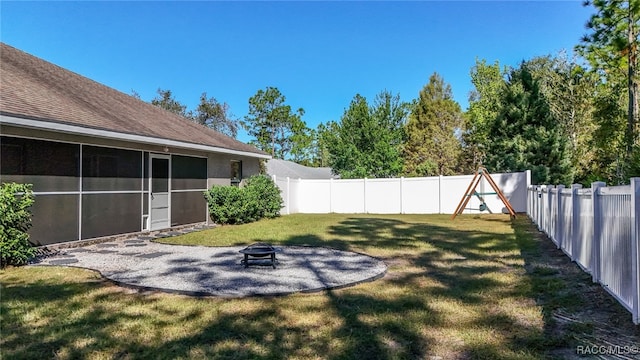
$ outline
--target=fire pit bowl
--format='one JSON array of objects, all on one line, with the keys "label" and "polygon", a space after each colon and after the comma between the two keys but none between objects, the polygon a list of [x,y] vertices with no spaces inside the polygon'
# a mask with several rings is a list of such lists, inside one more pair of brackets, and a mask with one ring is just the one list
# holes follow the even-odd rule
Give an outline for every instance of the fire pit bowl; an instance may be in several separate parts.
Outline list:
[{"label": "fire pit bowl", "polygon": [[257,261],[266,260],[263,258],[270,257],[270,263],[275,270],[277,260],[275,254],[277,250],[271,245],[267,243],[258,242],[248,246],[244,249],[238,251],[243,254],[244,258],[241,262],[245,268],[249,266],[249,261]]}]

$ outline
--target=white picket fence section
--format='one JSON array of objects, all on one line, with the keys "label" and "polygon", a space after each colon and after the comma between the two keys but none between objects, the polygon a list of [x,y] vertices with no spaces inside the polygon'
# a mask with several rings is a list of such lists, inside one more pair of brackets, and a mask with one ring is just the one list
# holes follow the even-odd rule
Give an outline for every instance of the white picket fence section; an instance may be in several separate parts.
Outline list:
[{"label": "white picket fence section", "polygon": [[[281,214],[306,213],[363,213],[386,214],[453,214],[472,180],[474,175],[446,176],[410,178],[360,179],[326,179],[320,180],[281,178],[273,176],[276,185],[280,188],[284,204]],[[531,182],[530,171],[516,173],[490,174],[517,212],[525,212],[527,208],[527,189]],[[504,205],[495,194],[482,195],[490,212],[501,213],[506,210]],[[464,211],[464,213],[480,213],[479,208],[481,201],[473,195]],[[479,193],[491,193],[494,191],[484,177],[475,190]]]},{"label": "white picket fence section", "polygon": [[631,312],[634,324],[640,324],[640,178],[631,178],[631,185],[607,187],[601,182],[593,183],[590,189],[582,189],[581,185],[573,185],[570,189],[563,186],[532,186],[528,188],[527,214],[538,227],[550,237],[552,241],[585,271],[591,274],[594,282],[598,282],[627,309]]}]

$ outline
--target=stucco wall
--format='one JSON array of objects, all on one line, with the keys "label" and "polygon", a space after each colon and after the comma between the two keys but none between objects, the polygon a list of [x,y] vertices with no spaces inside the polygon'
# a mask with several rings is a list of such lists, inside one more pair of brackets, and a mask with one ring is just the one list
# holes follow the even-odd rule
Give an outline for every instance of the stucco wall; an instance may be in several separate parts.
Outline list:
[{"label": "stucco wall", "polygon": [[242,161],[242,177],[246,179],[246,178],[260,173],[259,159],[234,155],[220,154],[210,154],[208,158],[208,186],[209,188],[214,185],[231,185],[231,161]]}]

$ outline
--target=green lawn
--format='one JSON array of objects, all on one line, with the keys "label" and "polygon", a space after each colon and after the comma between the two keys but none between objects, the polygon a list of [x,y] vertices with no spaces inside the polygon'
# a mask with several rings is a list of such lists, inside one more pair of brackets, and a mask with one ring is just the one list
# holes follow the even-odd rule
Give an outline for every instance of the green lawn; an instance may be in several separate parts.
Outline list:
[{"label": "green lawn", "polygon": [[[60,267],[31,267],[11,268],[0,271],[1,291],[0,357],[4,359],[183,359],[219,358],[242,359],[438,359],[543,359],[567,353],[577,345],[576,339],[589,335],[594,329],[589,321],[561,326],[552,315],[560,310],[564,315],[581,311],[590,301],[580,294],[598,292],[600,288],[538,235],[528,219],[522,215],[512,222],[506,215],[460,216],[453,222],[445,215],[332,215],[292,215],[240,226],[226,226],[163,240],[171,243],[216,246],[247,244],[262,241],[283,245],[315,245],[362,252],[385,260],[389,270],[383,279],[349,288],[312,294],[295,294],[283,297],[233,299],[199,298],[159,293],[139,293],[114,286],[92,271]],[[625,316],[630,324],[630,315],[605,296],[601,305],[616,309],[615,316]]]}]

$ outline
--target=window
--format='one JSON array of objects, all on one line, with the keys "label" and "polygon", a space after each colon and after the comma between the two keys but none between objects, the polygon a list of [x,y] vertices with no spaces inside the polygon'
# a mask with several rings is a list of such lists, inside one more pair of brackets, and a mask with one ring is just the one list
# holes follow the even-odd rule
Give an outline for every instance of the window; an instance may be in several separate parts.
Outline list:
[{"label": "window", "polygon": [[231,163],[231,184],[238,187],[242,179],[242,162],[237,160],[232,160]]}]

